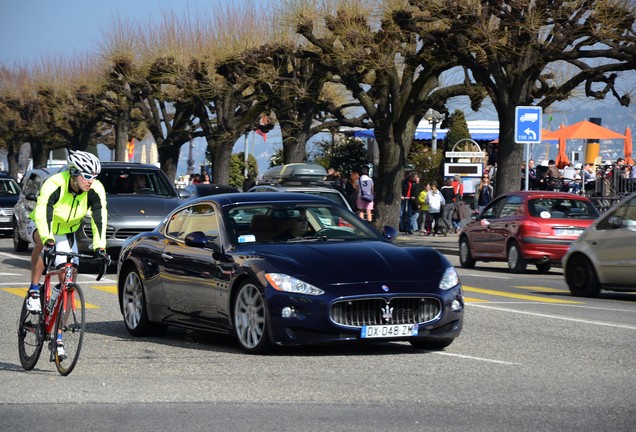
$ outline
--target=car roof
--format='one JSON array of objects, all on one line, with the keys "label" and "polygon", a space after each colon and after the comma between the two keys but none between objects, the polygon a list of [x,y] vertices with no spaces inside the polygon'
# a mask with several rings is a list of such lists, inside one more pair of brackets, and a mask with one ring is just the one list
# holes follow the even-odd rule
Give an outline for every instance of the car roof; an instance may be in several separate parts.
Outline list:
[{"label": "car roof", "polygon": [[198,183],[200,184],[192,184],[189,186],[193,186],[198,189],[213,189],[226,190],[230,190],[234,192],[239,192],[238,188],[233,187],[233,186],[214,184],[204,184]]},{"label": "car roof", "polygon": [[339,192],[334,188],[327,185],[309,185],[311,184],[303,185],[292,185],[272,183],[265,183],[256,185],[249,190],[266,187],[274,188],[281,191],[288,191],[292,192],[296,190],[299,191],[309,191],[334,192]]},{"label": "car roof", "polygon": [[160,168],[155,165],[151,164],[145,164],[137,162],[108,161],[101,163],[102,168],[128,169],[137,169],[141,168],[151,170],[160,170]]},{"label": "car roof", "polygon": [[540,198],[562,198],[573,199],[577,200],[590,201],[588,197],[567,192],[549,191],[532,190],[530,191],[517,191],[507,192],[500,195],[501,196],[509,196],[514,195],[522,197],[527,199]]},{"label": "car roof", "polygon": [[0,171],[0,176],[1,178],[5,178],[15,180],[17,180],[7,172],[5,171]]},{"label": "car roof", "polygon": [[188,204],[210,201],[214,201],[223,206],[239,204],[260,204],[264,202],[273,203],[286,203],[290,202],[303,203],[313,203],[329,205],[339,205],[332,200],[315,195],[299,193],[275,192],[249,193],[242,193],[231,193],[201,197],[188,202]]}]

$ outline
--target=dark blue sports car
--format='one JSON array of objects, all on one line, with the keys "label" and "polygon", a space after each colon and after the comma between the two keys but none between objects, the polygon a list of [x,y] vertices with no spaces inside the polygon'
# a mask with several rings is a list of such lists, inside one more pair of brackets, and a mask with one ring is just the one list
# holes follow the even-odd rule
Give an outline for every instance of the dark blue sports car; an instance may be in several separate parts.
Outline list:
[{"label": "dark blue sports car", "polygon": [[441,349],[452,343],[463,327],[464,301],[458,274],[445,257],[434,249],[423,247],[399,247],[389,241],[398,231],[386,226],[382,235],[344,207],[318,195],[279,193],[224,194],[200,198],[183,204],[169,214],[154,231],[140,234],[127,240],[123,247],[118,266],[118,287],[120,304],[126,327],[131,334],[141,336],[156,333],[170,325],[234,334],[245,352],[262,354],[277,345],[319,344],[348,341],[408,341],[416,348]]}]

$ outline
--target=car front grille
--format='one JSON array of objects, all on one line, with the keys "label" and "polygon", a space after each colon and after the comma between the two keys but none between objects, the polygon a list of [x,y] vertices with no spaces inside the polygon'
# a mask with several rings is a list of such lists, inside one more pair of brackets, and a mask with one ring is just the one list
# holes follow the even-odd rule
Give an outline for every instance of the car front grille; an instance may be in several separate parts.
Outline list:
[{"label": "car front grille", "polygon": [[[387,300],[381,298],[346,300],[337,302],[332,305],[330,313],[332,321],[338,324],[353,327],[360,327],[366,325],[428,323],[438,318],[441,312],[441,304],[438,299],[426,297],[398,297]],[[389,312],[391,320],[387,319]]]},{"label": "car front grille", "polygon": [[5,208],[0,207],[0,216],[13,216],[14,212],[14,209],[11,207],[3,207]]},{"label": "car front grille", "polygon": [[[142,232],[152,231],[155,227],[139,228],[131,228],[121,229],[116,231],[112,226],[108,226],[106,232],[106,239],[117,239],[124,240],[128,238],[136,235]],[[85,224],[83,228],[84,233],[87,238],[92,239],[93,237],[91,228],[89,224]]]}]

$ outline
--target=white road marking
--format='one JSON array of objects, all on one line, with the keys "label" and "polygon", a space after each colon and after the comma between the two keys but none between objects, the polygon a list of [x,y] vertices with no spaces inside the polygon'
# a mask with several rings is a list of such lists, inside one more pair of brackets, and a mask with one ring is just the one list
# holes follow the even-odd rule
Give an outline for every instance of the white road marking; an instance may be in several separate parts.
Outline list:
[{"label": "white road marking", "polygon": [[468,359],[480,361],[500,364],[509,365],[519,365],[522,363],[518,363],[498,360],[478,357],[471,356],[444,352],[435,351],[434,354],[443,355]]},{"label": "white road marking", "polygon": [[517,310],[513,309],[501,308],[490,306],[485,305],[482,303],[477,304],[473,303],[468,304],[472,307],[478,307],[506,312],[518,313],[519,314],[534,316],[545,318],[549,318],[580,323],[603,326],[625,329],[630,330],[636,330],[636,326],[632,326],[620,324],[596,321],[587,320],[546,314]]},{"label": "white road marking", "polygon": [[10,258],[15,258],[30,262],[31,259],[30,256],[26,257],[23,257],[19,255],[2,252],[0,252],[0,255],[2,255],[6,256]]}]

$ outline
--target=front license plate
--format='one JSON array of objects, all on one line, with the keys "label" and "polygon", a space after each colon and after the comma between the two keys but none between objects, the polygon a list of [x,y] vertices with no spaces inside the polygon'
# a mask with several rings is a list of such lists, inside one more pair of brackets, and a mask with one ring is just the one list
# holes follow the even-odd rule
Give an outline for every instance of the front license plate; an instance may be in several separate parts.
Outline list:
[{"label": "front license plate", "polygon": [[1,223],[5,223],[10,221],[10,217],[8,216],[0,216],[0,221]]},{"label": "front license plate", "polygon": [[555,229],[555,233],[558,235],[574,235],[579,236],[584,231],[581,229]]},{"label": "front license plate", "polygon": [[418,326],[413,324],[404,324],[402,325],[383,325],[363,326],[361,330],[361,338],[388,338],[395,337],[416,336],[418,333]]}]

